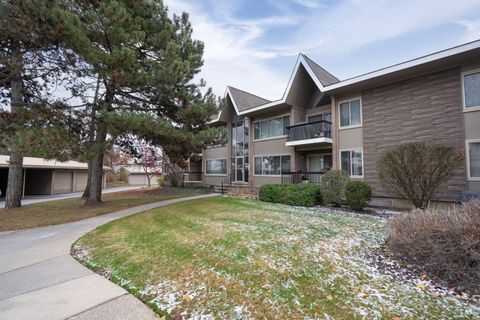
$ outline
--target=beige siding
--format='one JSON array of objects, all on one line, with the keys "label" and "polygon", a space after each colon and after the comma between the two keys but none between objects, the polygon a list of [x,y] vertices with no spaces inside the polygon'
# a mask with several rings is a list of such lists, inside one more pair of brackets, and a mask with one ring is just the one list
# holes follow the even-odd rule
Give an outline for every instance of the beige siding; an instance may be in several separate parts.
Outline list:
[{"label": "beige siding", "polygon": [[358,127],[360,128],[356,128],[339,130],[338,137],[338,143],[339,149],[360,148],[364,147],[363,146],[363,127]]},{"label": "beige siding", "polygon": [[69,193],[72,192],[73,182],[73,171],[65,171],[55,170],[54,174],[53,189],[53,194]]}]

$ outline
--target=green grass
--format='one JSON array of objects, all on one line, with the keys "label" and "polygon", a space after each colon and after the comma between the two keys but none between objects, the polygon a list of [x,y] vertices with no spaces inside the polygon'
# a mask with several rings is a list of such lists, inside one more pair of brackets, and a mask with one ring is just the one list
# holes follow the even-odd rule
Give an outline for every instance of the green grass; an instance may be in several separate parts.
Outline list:
[{"label": "green grass", "polygon": [[78,258],[88,266],[104,274],[140,298],[162,315],[174,316],[180,314],[186,319],[270,319],[405,319],[471,319],[480,316],[480,311],[467,303],[452,299],[436,297],[407,283],[398,283],[368,265],[365,257],[369,250],[380,245],[386,234],[386,222],[380,218],[334,212],[324,212],[223,197],[216,197],[181,203],[145,212],[104,225],[81,239],[74,246]]},{"label": "green grass", "polygon": [[11,209],[0,209],[0,231],[30,228],[65,223],[109,213],[119,210],[139,205],[163,200],[194,195],[209,192],[207,189],[199,188],[158,188],[154,189],[148,189],[136,190],[107,194],[102,197],[103,202],[99,205],[85,207],[83,199],[69,199],[52,201]]}]

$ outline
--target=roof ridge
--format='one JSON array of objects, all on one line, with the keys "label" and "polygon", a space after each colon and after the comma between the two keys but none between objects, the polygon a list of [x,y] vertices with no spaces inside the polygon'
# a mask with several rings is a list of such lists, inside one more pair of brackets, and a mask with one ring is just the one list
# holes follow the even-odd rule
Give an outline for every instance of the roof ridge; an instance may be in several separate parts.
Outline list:
[{"label": "roof ridge", "polygon": [[253,94],[244,90],[236,88],[236,87],[231,86],[227,86],[227,88],[235,89],[236,90],[254,97],[270,102],[272,102],[271,100],[261,97],[255,94]]}]

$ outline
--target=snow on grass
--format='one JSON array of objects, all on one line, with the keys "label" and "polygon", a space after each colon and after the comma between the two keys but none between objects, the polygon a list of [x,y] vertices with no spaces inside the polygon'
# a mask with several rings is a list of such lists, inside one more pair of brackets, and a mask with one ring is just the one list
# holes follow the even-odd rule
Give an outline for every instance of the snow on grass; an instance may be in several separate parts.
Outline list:
[{"label": "snow on grass", "polygon": [[[267,318],[310,319],[381,319],[398,317],[402,319],[472,319],[480,317],[480,310],[472,303],[453,297],[437,297],[408,282],[398,282],[392,277],[381,272],[367,261],[367,254],[381,245],[386,234],[386,220],[377,217],[333,210],[315,210],[219,197],[191,202],[154,210],[115,222],[85,237],[78,244],[80,254],[76,256],[98,269],[109,270],[104,274],[116,282],[128,286],[133,293],[169,315],[182,315],[184,319],[262,319]],[[142,288],[136,291],[131,288]]]}]

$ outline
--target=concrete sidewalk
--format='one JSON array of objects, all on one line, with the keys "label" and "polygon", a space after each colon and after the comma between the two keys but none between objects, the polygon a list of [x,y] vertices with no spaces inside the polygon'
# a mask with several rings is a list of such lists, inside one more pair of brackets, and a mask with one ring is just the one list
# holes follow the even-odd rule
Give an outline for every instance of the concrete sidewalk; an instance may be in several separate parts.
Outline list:
[{"label": "concrete sidewalk", "polygon": [[[54,195],[36,196],[29,196],[22,199],[22,206],[51,201],[60,200],[64,199],[79,198],[82,196],[83,192],[77,192],[75,193],[71,193]],[[125,191],[140,189],[147,186],[125,186],[123,187],[116,187],[104,189],[101,194],[106,194]],[[4,208],[5,204],[4,197],[0,202],[0,208]]]},{"label": "concrete sidewalk", "polygon": [[16,231],[0,232],[0,319],[39,319],[51,320],[60,319],[106,319],[110,320],[137,319],[158,319],[154,313],[142,303],[124,290],[86,268],[80,264],[70,256],[70,249],[73,242],[86,233],[110,221],[144,211],[184,201],[214,196],[216,194],[210,194],[169,200],[142,205],[108,214],[66,224]]}]

